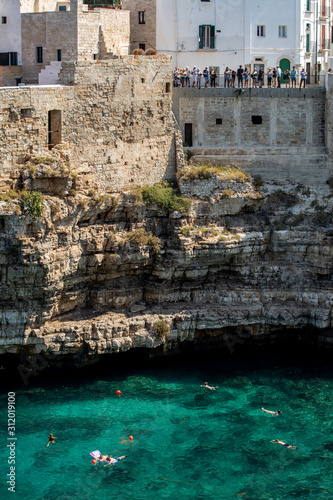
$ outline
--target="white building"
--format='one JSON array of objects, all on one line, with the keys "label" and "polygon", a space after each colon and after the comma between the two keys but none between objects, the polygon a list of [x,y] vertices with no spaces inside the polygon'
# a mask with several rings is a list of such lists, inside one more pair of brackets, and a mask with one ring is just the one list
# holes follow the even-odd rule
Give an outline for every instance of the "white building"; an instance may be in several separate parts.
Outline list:
[{"label": "white building", "polygon": [[195,65],[201,69],[207,66],[215,66],[222,75],[226,67],[237,69],[239,65],[267,69],[279,65],[283,70],[295,66],[299,69],[305,67],[314,82],[321,69],[329,69],[330,61],[332,34],[332,0],[122,0],[123,8],[131,10],[132,49],[138,47],[144,48],[155,47],[159,52],[173,55],[173,66],[182,67]]},{"label": "white building", "polygon": [[14,66],[21,65],[21,27],[20,4],[19,0],[0,0],[0,66]]}]

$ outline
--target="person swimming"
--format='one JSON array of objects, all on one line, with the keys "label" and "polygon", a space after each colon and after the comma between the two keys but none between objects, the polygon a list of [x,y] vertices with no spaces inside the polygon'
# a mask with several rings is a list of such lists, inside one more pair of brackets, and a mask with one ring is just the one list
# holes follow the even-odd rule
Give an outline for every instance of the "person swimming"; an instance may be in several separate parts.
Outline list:
[{"label": "person swimming", "polygon": [[272,443],[279,444],[289,449],[293,449],[295,450],[299,448],[295,446],[293,446],[278,439],[276,439],[271,441]]},{"label": "person swimming", "polygon": [[208,385],[208,382],[204,382],[204,385],[199,386],[202,387],[204,387],[210,390],[217,390],[215,389],[219,387],[213,387]]},{"label": "person swimming", "polygon": [[283,414],[282,413],[282,411],[281,410],[273,411],[267,410],[262,407],[261,409],[265,412],[276,416],[277,415]]},{"label": "person swimming", "polygon": [[55,444],[57,443],[55,443],[55,439],[57,439],[57,438],[56,436],[55,438],[51,432],[48,439],[47,447],[48,447],[50,443]]},{"label": "person swimming", "polygon": [[115,457],[107,456],[106,461],[105,459],[106,465],[113,465],[122,459],[128,456],[126,454],[125,456],[117,457]]}]

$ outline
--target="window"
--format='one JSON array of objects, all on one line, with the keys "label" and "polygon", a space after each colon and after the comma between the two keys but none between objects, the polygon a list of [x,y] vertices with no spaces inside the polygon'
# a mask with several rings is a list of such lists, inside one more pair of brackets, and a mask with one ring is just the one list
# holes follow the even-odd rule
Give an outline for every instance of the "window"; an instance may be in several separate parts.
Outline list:
[{"label": "window", "polygon": [[211,2],[211,0],[201,0],[201,2]]},{"label": "window", "polygon": [[252,115],[252,124],[262,124],[262,116],[254,115]]},{"label": "window", "polygon": [[62,53],[61,49],[58,49],[57,52],[57,61],[62,61]]},{"label": "window", "polygon": [[310,51],[310,24],[306,24],[306,52],[309,53]]},{"label": "window", "polygon": [[207,25],[201,25],[203,26],[199,26],[199,49],[215,49],[215,26]]},{"label": "window", "polygon": [[59,6],[59,11],[66,11],[66,6]]},{"label": "window", "polygon": [[171,86],[170,82],[166,82],[166,93],[170,93],[171,91]]},{"label": "window", "polygon": [[216,125],[222,125],[222,118],[216,118]]},{"label": "window", "polygon": [[138,23],[141,24],[145,24],[145,11],[139,11],[138,14]]},{"label": "window", "polygon": [[36,47],[36,55],[37,63],[42,63],[43,61],[43,47]]},{"label": "window", "polygon": [[280,25],[279,28],[279,37],[282,38],[287,38],[287,26]]},{"label": "window", "polygon": [[139,49],[142,49],[144,52],[146,50],[146,46],[145,43],[139,43]]},{"label": "window", "polygon": [[310,11],[310,2],[311,4],[310,0],[307,0],[306,5],[306,10],[309,11]]},{"label": "window", "polygon": [[265,37],[265,26],[263,25],[258,25],[257,28],[257,37]]},{"label": "window", "polygon": [[13,66],[17,66],[18,62],[17,64],[17,52],[11,52],[9,53],[10,59],[10,65]]},{"label": "window", "polygon": [[6,16],[2,16],[2,24],[7,24],[7,17]]}]

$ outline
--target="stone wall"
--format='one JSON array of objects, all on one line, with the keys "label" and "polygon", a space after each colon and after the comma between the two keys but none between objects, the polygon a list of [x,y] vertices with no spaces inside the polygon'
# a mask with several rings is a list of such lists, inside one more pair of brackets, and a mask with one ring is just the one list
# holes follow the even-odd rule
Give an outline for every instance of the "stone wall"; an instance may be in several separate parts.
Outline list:
[{"label": "stone wall", "polygon": [[[199,89],[175,88],[173,99],[173,109],[185,139],[185,124],[192,124],[193,151],[198,161],[209,161],[223,163],[235,163],[253,174],[260,175],[268,180],[272,179],[279,180],[297,179],[301,182],[325,182],[330,174],[327,167],[325,128],[326,92],[321,88],[300,90],[296,89],[246,89],[239,95],[235,89]],[[256,119],[262,123],[253,123]]]},{"label": "stone wall", "polygon": [[[86,61],[102,58],[107,58],[113,55],[127,55],[129,48],[129,12],[112,9],[102,9],[88,10],[86,5],[82,5],[82,0],[71,1],[71,10],[66,12],[38,12],[22,14],[22,55],[23,79],[25,83],[38,83],[38,76],[41,70],[54,61],[58,61],[58,50],[61,50],[61,61],[66,62],[79,60]],[[43,63],[37,63],[37,47],[42,47],[43,53]]]},{"label": "stone wall", "polygon": [[[156,0],[122,0],[122,8],[130,10],[130,30],[131,52],[136,48],[139,48],[139,44],[144,43],[146,50],[150,48],[156,48]],[[144,24],[139,24],[139,11],[144,12],[145,22]]]},{"label": "stone wall", "polygon": [[63,83],[75,82],[75,86],[31,87],[27,86],[0,90],[0,162],[3,191],[8,189],[19,162],[28,155],[47,156],[49,151],[48,142],[49,112],[56,109],[61,112],[62,141],[65,145],[71,158],[72,168],[89,177],[89,188],[104,192],[116,191],[144,184],[152,184],[164,178],[174,178],[176,161],[176,139],[177,129],[171,111],[171,94],[166,92],[166,80],[171,81],[172,75],[170,58],[166,56],[128,56],[113,60],[88,63],[63,64]]},{"label": "stone wall", "polygon": [[22,76],[22,66],[0,66],[0,87],[7,86],[15,86],[17,83],[16,78],[21,78]]},{"label": "stone wall", "polygon": [[[77,59],[77,26],[75,13],[71,12],[50,12],[46,13],[28,13],[22,14],[22,57],[23,79],[24,83],[38,83],[38,73],[53,61],[57,61],[57,51],[59,48],[62,52],[62,60],[69,61]],[[43,47],[43,63],[37,63],[37,47]]]},{"label": "stone wall", "polygon": [[130,35],[130,15],[129,11],[121,10],[98,9],[102,31],[101,56],[102,59],[106,57],[110,52],[118,55],[129,55]]}]

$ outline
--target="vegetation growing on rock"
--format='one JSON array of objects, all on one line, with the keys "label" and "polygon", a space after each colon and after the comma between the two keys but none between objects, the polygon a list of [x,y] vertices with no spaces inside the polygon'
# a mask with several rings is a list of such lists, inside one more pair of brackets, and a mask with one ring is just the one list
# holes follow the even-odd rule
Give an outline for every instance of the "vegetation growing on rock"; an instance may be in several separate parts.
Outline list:
[{"label": "vegetation growing on rock", "polygon": [[159,208],[171,211],[178,211],[182,213],[187,212],[191,204],[190,200],[180,195],[178,191],[174,188],[172,184],[165,181],[163,181],[147,187],[141,189],[141,197],[144,203],[148,205],[152,205],[156,203],[159,207]]},{"label": "vegetation growing on rock", "polygon": [[206,180],[211,178],[217,176],[222,179],[228,181],[233,181],[242,183],[249,182],[251,178],[249,174],[247,174],[238,167],[231,165],[224,166],[222,165],[200,164],[195,165],[191,165],[183,169],[179,174],[178,178],[183,181]]}]

